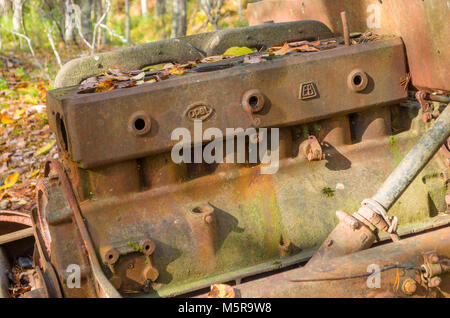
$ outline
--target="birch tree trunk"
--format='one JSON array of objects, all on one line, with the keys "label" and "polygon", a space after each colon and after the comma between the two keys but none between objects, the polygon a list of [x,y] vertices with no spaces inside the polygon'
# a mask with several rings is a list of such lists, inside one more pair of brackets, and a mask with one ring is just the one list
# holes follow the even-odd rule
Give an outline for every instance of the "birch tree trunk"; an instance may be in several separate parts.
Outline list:
[{"label": "birch tree trunk", "polygon": [[242,20],[242,0],[237,0],[238,4],[238,12],[239,20]]},{"label": "birch tree trunk", "polygon": [[186,12],[186,0],[173,0],[172,24],[171,31],[171,38],[179,37],[187,35],[186,34],[187,29]]},{"label": "birch tree trunk", "polygon": [[165,14],[166,12],[166,0],[156,0],[156,4],[155,11],[156,15],[159,17]]},{"label": "birch tree trunk", "polygon": [[129,13],[130,5],[129,0],[125,0],[125,11],[126,15],[125,28],[125,36],[128,43],[130,42],[130,11]]},{"label": "birch tree trunk", "polygon": [[81,7],[81,21],[82,31],[84,38],[89,42],[93,41],[92,40],[92,13],[93,5],[92,0],[82,0],[80,1]]},{"label": "birch tree trunk", "polygon": [[23,5],[25,1],[26,0],[14,0],[13,5],[13,31],[20,33],[21,33],[23,24]]},{"label": "birch tree trunk", "polygon": [[156,5],[155,12],[157,16],[160,20],[161,22],[161,26],[163,30],[163,37],[167,39],[168,35],[166,31],[166,23],[165,19],[166,9],[166,0],[156,0]]},{"label": "birch tree trunk", "polygon": [[11,11],[11,0],[0,0],[0,14],[5,16],[9,16]]},{"label": "birch tree trunk", "polygon": [[211,24],[214,30],[218,30],[218,22],[221,17],[221,15],[220,11],[223,5],[224,0],[200,0],[200,6],[204,13],[206,14],[208,22]]},{"label": "birch tree trunk", "polygon": [[142,16],[144,16],[145,17],[148,13],[148,5],[147,0],[142,0],[140,1],[141,3],[141,12]]},{"label": "birch tree trunk", "polygon": [[[94,16],[94,21],[98,21],[101,17],[103,14],[102,0],[94,0],[93,6]],[[102,42],[103,36],[103,30],[104,29],[100,28],[98,29],[98,33],[96,37],[96,42],[97,40],[96,46],[99,47]],[[106,17],[103,23],[106,24]]]},{"label": "birch tree trunk", "polygon": [[75,18],[76,11],[73,5],[72,4],[71,0],[65,0],[64,5],[64,41],[67,43],[74,41],[75,37],[75,33],[76,21],[75,23],[76,16]]}]

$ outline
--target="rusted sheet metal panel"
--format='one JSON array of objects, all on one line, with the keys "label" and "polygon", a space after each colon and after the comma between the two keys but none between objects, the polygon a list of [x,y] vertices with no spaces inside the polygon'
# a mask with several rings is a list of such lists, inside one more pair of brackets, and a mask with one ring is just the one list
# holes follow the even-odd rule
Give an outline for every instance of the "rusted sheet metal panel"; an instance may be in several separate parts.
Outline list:
[{"label": "rusted sheet metal panel", "polygon": [[[372,107],[394,103],[406,98],[406,92],[399,83],[405,77],[406,69],[403,42],[398,38],[364,44],[338,48],[301,56],[291,56],[258,64],[236,67],[226,70],[180,77],[157,83],[103,93],[87,94],[77,94],[75,89],[69,90],[64,89],[49,92],[48,99],[50,126],[57,132],[60,145],[63,139],[58,118],[63,117],[69,153],[72,159],[86,168],[90,168],[123,160],[143,157],[169,150],[174,143],[170,140],[172,131],[179,127],[186,127],[193,133],[193,123],[187,114],[193,105],[208,105],[215,113],[203,122],[203,128],[216,127],[225,132],[227,127],[249,127],[251,123],[241,104],[244,92],[257,88],[265,95],[265,109],[258,114],[262,126],[282,126],[308,122],[340,114],[359,111]],[[368,76],[368,84],[365,90],[357,92],[348,86],[348,77],[356,69],[362,69]],[[146,112],[152,128],[146,135],[136,135],[131,128],[133,117]],[[306,100],[300,99],[299,92],[303,83],[313,83],[318,91],[317,96]],[[112,136],[121,142],[111,142]]]},{"label": "rusted sheet metal panel", "polygon": [[449,70],[450,52],[448,41],[450,37],[450,31],[448,19],[450,8],[449,2],[445,0],[424,1],[420,0],[349,0],[345,1],[325,0],[266,0],[248,5],[248,17],[250,25],[258,24],[266,21],[283,22],[308,19],[317,20],[323,22],[336,34],[342,34],[342,26],[339,13],[346,10],[351,32],[362,32],[369,30],[376,33],[387,34],[396,34],[402,37],[405,43],[413,84],[419,88],[450,90]]},{"label": "rusted sheet metal panel", "polygon": [[[255,25],[266,21],[283,22],[299,20],[315,20],[320,21],[327,25],[334,34],[342,35],[342,22],[340,16],[341,11],[346,11],[350,30],[353,31],[363,31],[367,29],[367,19],[373,11],[367,12],[368,5],[379,5],[379,0],[348,0],[344,1],[328,0],[265,0],[258,2],[248,4],[247,16],[250,25]],[[381,17],[383,24],[390,23],[385,15]]]}]

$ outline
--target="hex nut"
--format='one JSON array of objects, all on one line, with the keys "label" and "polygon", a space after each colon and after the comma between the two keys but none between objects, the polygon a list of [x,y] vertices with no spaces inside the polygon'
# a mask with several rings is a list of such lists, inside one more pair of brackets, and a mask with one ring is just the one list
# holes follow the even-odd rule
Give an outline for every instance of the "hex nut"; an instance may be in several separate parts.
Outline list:
[{"label": "hex nut", "polygon": [[415,293],[417,289],[417,282],[414,280],[410,278],[406,278],[408,279],[405,279],[402,285],[402,291],[407,295],[411,295]]},{"label": "hex nut", "polygon": [[429,286],[432,287],[438,287],[441,283],[441,278],[437,276],[433,277],[430,280]]}]

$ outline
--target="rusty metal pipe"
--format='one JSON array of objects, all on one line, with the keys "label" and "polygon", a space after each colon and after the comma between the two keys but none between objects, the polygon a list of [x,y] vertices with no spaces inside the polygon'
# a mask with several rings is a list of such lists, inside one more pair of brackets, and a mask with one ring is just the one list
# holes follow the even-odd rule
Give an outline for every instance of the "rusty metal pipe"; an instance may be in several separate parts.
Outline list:
[{"label": "rusty metal pipe", "polygon": [[4,249],[0,246],[0,298],[9,298],[8,285],[9,287],[8,276],[8,270],[10,269],[10,265]]},{"label": "rusty metal pipe", "polygon": [[341,17],[343,28],[343,34],[346,47],[351,45],[349,28],[346,13],[344,10],[342,13],[341,11]]},{"label": "rusty metal pipe", "polygon": [[446,141],[450,134],[450,106],[446,108],[439,117],[431,128],[426,131],[420,140],[410,151],[396,168],[385,181],[372,198],[374,200],[383,206],[387,211],[391,207],[435,154]]},{"label": "rusty metal pipe", "polygon": [[435,101],[443,103],[450,103],[450,97],[441,95],[427,94],[427,98],[433,101]]}]

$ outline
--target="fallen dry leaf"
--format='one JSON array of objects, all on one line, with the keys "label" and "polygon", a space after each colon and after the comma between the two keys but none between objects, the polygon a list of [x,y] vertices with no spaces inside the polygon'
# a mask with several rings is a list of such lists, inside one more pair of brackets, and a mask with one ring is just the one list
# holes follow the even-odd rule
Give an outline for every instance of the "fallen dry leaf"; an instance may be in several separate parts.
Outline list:
[{"label": "fallen dry leaf", "polygon": [[27,177],[30,179],[35,177],[36,176],[40,173],[40,169],[37,169],[33,171],[29,174],[28,175]]},{"label": "fallen dry leaf", "polygon": [[115,87],[112,80],[105,80],[98,84],[98,85],[95,90],[95,92],[104,92],[113,90]]},{"label": "fallen dry leaf", "polygon": [[235,298],[235,294],[234,290],[231,286],[224,284],[216,284],[212,285],[209,293],[208,294],[208,298]]},{"label": "fallen dry leaf", "polygon": [[35,154],[37,156],[43,155],[48,153],[52,148],[55,144],[55,142],[57,141],[53,140],[51,142],[38,149]]},{"label": "fallen dry leaf", "polygon": [[243,63],[252,64],[254,64],[262,62],[264,60],[262,56],[261,55],[249,56],[248,55],[244,57]]},{"label": "fallen dry leaf", "polygon": [[253,52],[250,48],[246,47],[229,47],[223,54],[223,56],[227,57],[232,56],[237,56],[249,54],[253,53]]},{"label": "fallen dry leaf", "polygon": [[279,56],[283,56],[290,52],[292,49],[288,43],[285,43],[280,49],[273,52],[274,55]]},{"label": "fallen dry leaf", "polygon": [[1,123],[7,125],[5,124],[10,124],[14,123],[14,120],[10,118],[4,114],[2,114],[1,117]]},{"label": "fallen dry leaf", "polygon": [[185,73],[183,69],[179,68],[176,66],[174,67],[170,69],[169,68],[169,72],[170,74],[179,75],[183,75]]},{"label": "fallen dry leaf", "polygon": [[302,46],[293,48],[292,50],[303,52],[316,52],[321,51],[318,48],[312,47],[308,45],[304,45]]},{"label": "fallen dry leaf", "polygon": [[289,46],[292,47],[297,47],[310,44],[310,42],[308,41],[301,41],[299,42],[293,42],[289,43]]},{"label": "fallen dry leaf", "polygon": [[4,185],[0,187],[0,190],[6,189],[11,187],[16,184],[18,180],[20,175],[18,172],[15,172],[6,177],[4,181]]}]

